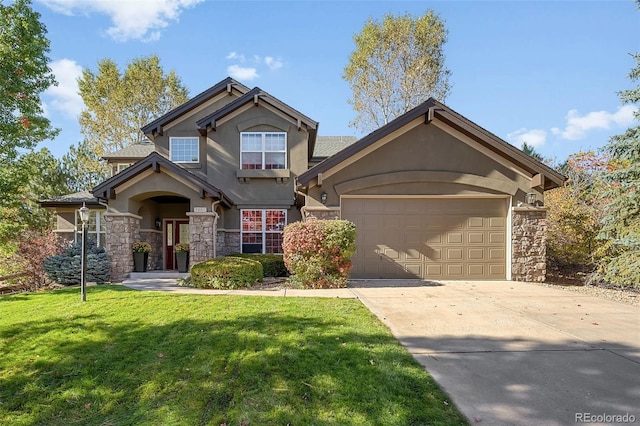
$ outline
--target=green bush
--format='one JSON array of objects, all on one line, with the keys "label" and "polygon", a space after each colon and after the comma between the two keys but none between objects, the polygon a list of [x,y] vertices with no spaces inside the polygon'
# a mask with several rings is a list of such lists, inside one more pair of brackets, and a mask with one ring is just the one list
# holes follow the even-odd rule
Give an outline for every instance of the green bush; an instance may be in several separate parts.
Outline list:
[{"label": "green bush", "polygon": [[283,255],[277,254],[233,254],[229,256],[252,259],[261,263],[263,268],[264,276],[267,277],[284,277],[288,276],[288,272],[284,262]]},{"label": "green bush", "polygon": [[352,222],[344,220],[311,220],[306,222],[296,222],[288,225],[284,231],[283,245],[285,265],[293,276],[291,278],[292,283],[307,288],[333,288],[346,286],[350,270],[352,265],[350,259],[355,251],[356,228]]},{"label": "green bush", "polygon": [[226,257],[224,258],[214,258],[194,265],[191,269],[191,283],[194,287],[201,288],[232,289],[249,286],[263,279],[263,268],[260,262],[256,260],[239,257]]},{"label": "green bush", "polygon": [[[62,254],[47,258],[43,263],[42,268],[50,280],[65,285],[69,285],[80,284],[81,278],[81,244],[74,244],[66,249]],[[86,281],[91,282],[104,283],[110,281],[110,265],[108,256],[104,248],[96,246],[95,241],[89,240],[87,247],[87,270]]]}]

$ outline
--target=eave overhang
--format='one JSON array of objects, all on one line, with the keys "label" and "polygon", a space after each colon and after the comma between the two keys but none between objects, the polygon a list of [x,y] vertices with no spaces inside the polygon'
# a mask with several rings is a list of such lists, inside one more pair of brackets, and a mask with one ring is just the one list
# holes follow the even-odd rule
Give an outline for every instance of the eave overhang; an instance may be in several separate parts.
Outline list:
[{"label": "eave overhang", "polygon": [[423,115],[425,124],[429,124],[434,120],[438,120],[460,132],[530,174],[532,178],[538,175],[545,176],[543,189],[548,190],[563,185],[566,179],[563,175],[530,156],[452,110],[448,107],[432,98],[359,140],[352,145],[335,154],[298,176],[298,184],[302,187],[306,187],[321,174],[337,166],[357,153],[419,118]]},{"label": "eave overhang", "polygon": [[253,103],[257,107],[263,102],[273,108],[284,116],[290,121],[295,122],[299,131],[303,129],[309,133],[309,147],[308,151],[310,160],[313,152],[319,123],[287,105],[271,95],[256,87],[218,110],[201,119],[196,123],[199,131],[202,135],[206,135],[210,131],[216,131],[217,123],[223,118],[249,103]]},{"label": "eave overhang", "polygon": [[155,140],[155,137],[164,133],[163,129],[166,125],[192,110],[196,108],[200,105],[221,93],[226,91],[231,95],[234,89],[241,95],[243,95],[251,90],[246,86],[227,76],[227,78],[201,93],[155,120],[141,128],[142,132],[151,140]]},{"label": "eave overhang", "polygon": [[219,189],[172,162],[155,151],[143,159],[110,178],[94,188],[91,192],[98,199],[102,199],[106,200],[115,198],[116,194],[116,188],[149,169],[157,173],[161,173],[163,168],[173,174],[174,174],[200,188],[200,197],[203,198],[209,197],[215,201],[219,201],[221,205],[228,208],[235,204]]}]

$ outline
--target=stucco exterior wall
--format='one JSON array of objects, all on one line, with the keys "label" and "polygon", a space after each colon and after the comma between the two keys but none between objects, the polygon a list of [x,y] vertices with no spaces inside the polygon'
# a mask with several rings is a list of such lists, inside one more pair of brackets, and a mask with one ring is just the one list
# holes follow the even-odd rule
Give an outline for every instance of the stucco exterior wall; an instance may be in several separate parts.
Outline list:
[{"label": "stucco exterior wall", "polygon": [[[321,187],[314,187],[309,190],[309,205],[316,206],[320,205],[320,193],[327,192],[327,206],[338,206],[340,202],[340,187],[349,182],[368,177],[375,177],[374,182],[367,188],[360,188],[345,194],[372,195],[461,195],[504,194],[506,189],[497,187],[501,183],[509,187],[514,205],[519,201],[524,202],[526,193],[531,191],[529,178],[485,154],[434,125],[421,124],[381,146],[349,165],[331,175],[325,174]],[[430,177],[424,174],[424,181],[418,172],[447,173],[451,174],[451,180]],[[414,177],[404,182],[392,179],[396,173],[414,173]],[[496,183],[492,188],[487,182]],[[540,192],[537,199],[543,199]]]}]

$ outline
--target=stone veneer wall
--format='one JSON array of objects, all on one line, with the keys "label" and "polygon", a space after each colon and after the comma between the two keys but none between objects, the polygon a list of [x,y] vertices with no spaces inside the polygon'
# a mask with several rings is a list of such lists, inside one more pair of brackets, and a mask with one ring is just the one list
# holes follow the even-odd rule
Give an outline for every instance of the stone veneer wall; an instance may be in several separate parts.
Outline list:
[{"label": "stone veneer wall", "polygon": [[163,270],[163,236],[162,231],[151,229],[142,229],[140,232],[140,240],[148,242],[152,245],[152,250],[149,254],[148,265],[148,270]]},{"label": "stone veneer wall", "polygon": [[235,253],[240,253],[241,249],[241,240],[240,231],[217,230],[217,234],[216,243],[217,244],[216,255],[219,257],[227,256],[227,255]]},{"label": "stone veneer wall", "polygon": [[516,281],[543,282],[546,277],[546,209],[542,208],[522,207],[514,207],[512,210],[512,279]]},{"label": "stone veneer wall", "polygon": [[340,214],[341,212],[339,207],[303,207],[301,211],[302,215],[304,221],[311,219],[322,219],[327,220],[340,219]]},{"label": "stone veneer wall", "polygon": [[194,264],[210,259],[216,256],[216,227],[218,215],[212,212],[202,213],[196,213],[190,212],[186,214],[189,218],[190,245],[189,262],[189,269]]},{"label": "stone veneer wall", "polygon": [[133,214],[105,213],[104,217],[106,221],[106,240],[105,249],[109,255],[111,266],[111,282],[120,282],[129,277],[133,269],[132,243],[140,240],[140,223],[141,217]]}]

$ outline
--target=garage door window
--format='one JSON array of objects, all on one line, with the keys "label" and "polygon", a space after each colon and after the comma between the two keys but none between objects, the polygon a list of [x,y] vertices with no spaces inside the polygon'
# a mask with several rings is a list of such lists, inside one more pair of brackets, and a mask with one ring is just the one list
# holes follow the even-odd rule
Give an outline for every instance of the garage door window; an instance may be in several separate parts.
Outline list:
[{"label": "garage door window", "polygon": [[241,230],[242,242],[242,253],[282,253],[282,233],[286,224],[286,210],[274,209],[257,210],[257,209],[241,210],[241,216],[242,226]]}]

